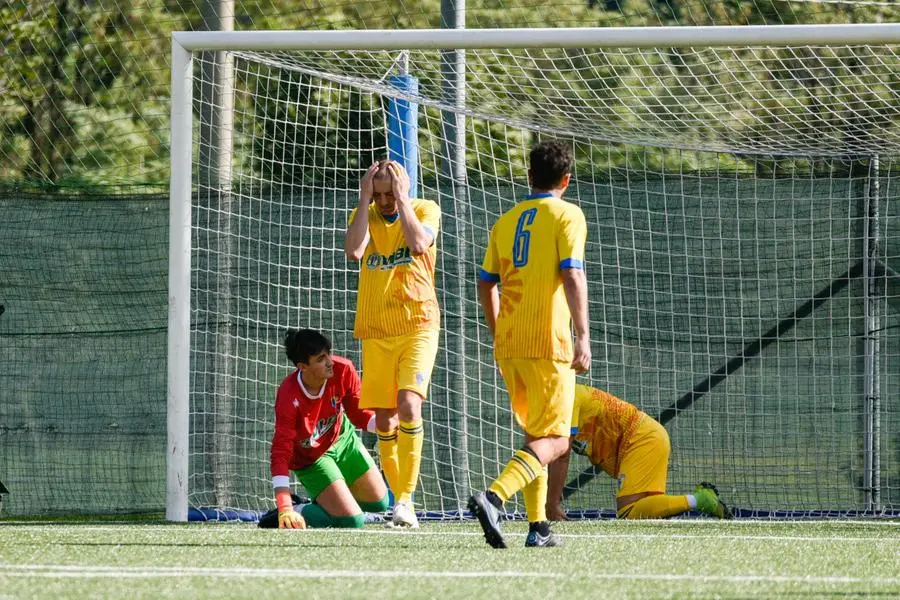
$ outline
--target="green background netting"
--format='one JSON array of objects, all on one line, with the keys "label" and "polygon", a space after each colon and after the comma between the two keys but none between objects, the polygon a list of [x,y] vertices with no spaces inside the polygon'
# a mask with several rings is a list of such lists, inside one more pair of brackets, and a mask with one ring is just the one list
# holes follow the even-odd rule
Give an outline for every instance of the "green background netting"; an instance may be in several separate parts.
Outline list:
[{"label": "green background netting", "polygon": [[[0,230],[0,300],[7,310],[0,318],[0,473],[11,493],[4,507],[7,515],[78,514],[161,511],[165,503],[167,198],[157,195],[66,197],[7,191],[0,198],[5,224]],[[568,195],[582,206],[589,222],[588,267],[595,360],[590,380],[656,415],[860,260],[865,178],[766,180],[690,175],[667,179],[633,173],[628,180],[581,181]],[[330,332],[336,351],[359,361],[351,334],[356,281],[340,247],[352,196],[297,188],[231,198],[230,223],[216,211],[195,207],[191,422],[191,504],[263,510],[271,506],[268,461],[274,391],[290,369],[279,345],[284,328],[302,324]],[[702,478],[714,481],[736,506],[752,510],[862,510],[862,386],[863,288],[857,278],[667,425],[673,449],[668,487],[675,493],[686,491]],[[427,414],[426,451],[418,500],[427,511],[456,511],[468,492],[493,478],[519,439],[511,426],[505,391],[494,370],[489,340],[474,301],[474,278],[489,225],[520,191],[496,185],[489,194],[469,189],[465,207],[445,204],[438,277],[445,326]],[[894,398],[898,383],[897,290],[893,277],[879,277],[881,401],[881,497],[885,509],[900,509],[900,411]],[[881,182],[880,253],[888,268],[900,261],[900,198],[890,178]],[[568,508],[611,508],[613,484],[601,475],[571,497]],[[573,459],[572,475],[588,465]]]},{"label": "green background netting", "polygon": [[162,195],[106,196],[55,196],[7,191],[0,194],[3,222],[0,228],[0,301],[7,309],[0,317],[0,477],[10,490],[3,513],[15,515],[84,514],[159,511],[164,504],[166,416],[166,333],[167,313],[168,199]]}]

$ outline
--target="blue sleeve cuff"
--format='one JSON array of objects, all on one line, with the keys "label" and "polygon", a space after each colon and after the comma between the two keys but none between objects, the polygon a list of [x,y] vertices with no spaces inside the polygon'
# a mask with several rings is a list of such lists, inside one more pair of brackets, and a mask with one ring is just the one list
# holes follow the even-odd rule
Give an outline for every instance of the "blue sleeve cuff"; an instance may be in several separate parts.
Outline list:
[{"label": "blue sleeve cuff", "polygon": [[500,280],[500,275],[488,272],[483,269],[481,269],[477,278],[481,281],[491,282],[498,283]]},{"label": "blue sleeve cuff", "polygon": [[583,261],[577,259],[569,258],[560,262],[560,269],[570,268],[575,269],[584,269]]},{"label": "blue sleeve cuff", "polygon": [[423,226],[423,230],[429,234],[432,238],[431,245],[435,244],[436,239],[436,235],[435,231],[430,228],[431,227]]},{"label": "blue sleeve cuff", "polygon": [[571,427],[570,430],[570,436],[576,436],[579,430],[578,427]]}]

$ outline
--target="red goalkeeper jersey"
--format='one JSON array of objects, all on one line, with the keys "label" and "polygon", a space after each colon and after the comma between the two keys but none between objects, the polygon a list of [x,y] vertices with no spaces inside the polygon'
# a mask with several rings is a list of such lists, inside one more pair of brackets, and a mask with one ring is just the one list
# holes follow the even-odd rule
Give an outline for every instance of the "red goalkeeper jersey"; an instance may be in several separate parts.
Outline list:
[{"label": "red goalkeeper jersey", "polygon": [[275,407],[275,429],[271,449],[271,476],[288,476],[291,470],[301,469],[312,464],[332,446],[339,436],[345,410],[352,423],[365,430],[374,412],[359,408],[360,388],[360,378],[352,362],[344,357],[333,356],[333,376],[327,381],[318,397],[312,397],[300,383],[300,370],[295,371],[285,378],[277,391]]}]

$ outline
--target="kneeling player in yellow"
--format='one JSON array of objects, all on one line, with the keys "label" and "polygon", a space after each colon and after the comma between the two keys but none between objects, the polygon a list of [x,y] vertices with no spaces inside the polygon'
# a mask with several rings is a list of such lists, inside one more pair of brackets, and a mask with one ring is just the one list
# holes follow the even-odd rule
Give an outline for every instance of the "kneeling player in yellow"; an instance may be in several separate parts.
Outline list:
[{"label": "kneeling player in yellow", "polygon": [[360,183],[359,207],[352,212],[345,237],[345,253],[350,260],[361,260],[354,335],[362,342],[362,407],[375,411],[381,468],[396,499],[391,524],[401,527],[419,527],[411,499],[419,478],[424,436],[422,413],[437,352],[440,322],[439,308],[434,284],[440,211],[436,202],[410,198],[410,177],[398,162],[383,160],[371,166]]},{"label": "kneeling player in yellow", "polygon": [[[705,482],[698,485],[693,494],[673,496],[665,494],[670,444],[667,432],[660,423],[634,406],[604,391],[582,385],[576,385],[570,445],[572,451],[587,456],[592,463],[617,480],[617,514],[619,518],[632,519],[664,518],[686,512],[693,508],[711,516],[728,519],[732,517],[728,508],[720,501],[715,487]],[[562,493],[569,463],[568,452],[549,465],[548,497],[546,511],[550,520],[566,520],[566,515],[561,506]]]}]

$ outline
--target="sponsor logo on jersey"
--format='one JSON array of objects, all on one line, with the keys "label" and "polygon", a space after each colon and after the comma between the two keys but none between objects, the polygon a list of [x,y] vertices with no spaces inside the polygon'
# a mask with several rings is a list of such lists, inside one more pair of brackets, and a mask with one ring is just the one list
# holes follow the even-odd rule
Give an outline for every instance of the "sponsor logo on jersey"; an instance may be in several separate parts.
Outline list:
[{"label": "sponsor logo on jersey", "polygon": [[413,261],[412,253],[408,247],[404,247],[387,256],[374,253],[370,254],[366,261],[367,268],[371,270],[390,270],[400,265],[411,264]]},{"label": "sponsor logo on jersey", "polygon": [[311,436],[307,439],[301,441],[300,445],[305,448],[312,448],[318,444],[318,440],[334,427],[338,417],[338,414],[333,414],[326,418],[319,419],[314,428]]}]

